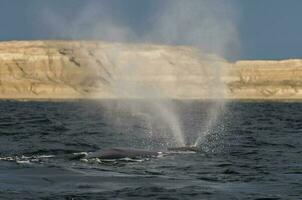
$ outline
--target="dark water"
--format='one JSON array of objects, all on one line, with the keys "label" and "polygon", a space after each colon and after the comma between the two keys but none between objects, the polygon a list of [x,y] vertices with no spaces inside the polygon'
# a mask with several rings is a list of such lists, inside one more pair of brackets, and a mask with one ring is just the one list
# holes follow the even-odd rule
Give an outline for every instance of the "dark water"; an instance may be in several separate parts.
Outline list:
[{"label": "dark water", "polygon": [[[201,147],[203,152],[178,154],[155,158],[132,161],[96,162],[85,162],[78,160],[70,160],[65,156],[77,152],[88,152],[110,147],[129,147],[153,149],[163,149],[174,144],[169,142],[169,130],[155,117],[142,111],[135,114],[121,111],[119,103],[97,102],[10,102],[2,101],[0,107],[0,199],[162,199],[302,199],[302,104],[294,103],[228,103],[224,113],[208,135],[204,138]],[[188,141],[196,140],[196,134],[204,127],[211,103],[185,102],[174,102],[174,106],[179,114],[182,125]],[[105,109],[109,106],[115,111]]]}]

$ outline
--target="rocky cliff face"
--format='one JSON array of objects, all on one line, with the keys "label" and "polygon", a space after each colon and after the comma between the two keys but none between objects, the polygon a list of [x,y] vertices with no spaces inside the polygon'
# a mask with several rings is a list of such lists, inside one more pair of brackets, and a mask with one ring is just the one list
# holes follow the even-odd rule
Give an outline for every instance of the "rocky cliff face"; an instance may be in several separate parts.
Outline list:
[{"label": "rocky cliff face", "polygon": [[222,59],[212,55],[206,55],[193,48],[180,46],[174,47],[170,46],[109,43],[92,41],[14,41],[0,43],[0,98],[20,98],[39,99],[48,98],[52,99],[97,98],[191,98],[201,99],[206,98],[263,99],[269,98],[276,99],[282,98],[295,99],[302,99],[302,60],[272,61],[241,61],[234,63],[229,63]]},{"label": "rocky cliff face", "polygon": [[229,76],[233,80],[227,83],[230,97],[241,99],[243,98],[258,99],[302,99],[302,60],[292,59],[293,60],[273,61],[239,61],[233,64],[230,71]]}]

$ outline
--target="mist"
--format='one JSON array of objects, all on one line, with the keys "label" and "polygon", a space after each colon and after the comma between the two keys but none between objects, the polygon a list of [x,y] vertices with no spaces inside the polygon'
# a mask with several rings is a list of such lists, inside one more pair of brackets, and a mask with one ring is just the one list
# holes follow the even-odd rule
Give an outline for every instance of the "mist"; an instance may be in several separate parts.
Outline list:
[{"label": "mist", "polygon": [[[233,2],[228,2],[221,0],[191,0],[187,1],[183,0],[147,1],[145,4],[132,1],[101,1],[85,1],[79,10],[75,10],[75,13],[69,14],[64,13],[64,9],[59,9],[45,5],[41,3],[37,8],[36,18],[38,18],[37,23],[44,24],[42,31],[49,32],[53,38],[57,38],[91,40],[101,40],[118,42],[170,44],[171,45],[188,45],[197,47],[205,52],[219,55],[224,58],[227,58],[234,54],[238,54],[240,49],[239,38],[237,30],[237,25],[239,21],[239,6]],[[135,7],[134,4],[142,4],[141,7]],[[118,4],[131,5],[122,7]]]},{"label": "mist", "polygon": [[[239,45],[238,36],[236,28],[238,14],[236,5],[224,1],[198,0],[167,0],[165,1],[155,1],[150,8],[143,8],[147,14],[134,15],[130,12],[126,12],[105,1],[90,1],[83,7],[81,11],[74,14],[72,18],[64,16],[64,13],[59,13],[52,9],[42,6],[40,16],[47,25],[47,29],[54,37],[70,39],[100,40],[109,42],[177,45],[185,45],[192,46],[199,49],[201,59],[205,53],[219,55],[222,59],[230,57],[239,52]],[[151,134],[157,136],[165,133],[164,138],[158,139],[165,143],[172,139],[171,145],[181,146],[193,144],[187,144],[185,140],[185,130],[182,129],[182,125],[177,112],[173,107],[173,100],[169,99],[162,91],[135,81],[130,81],[136,78],[139,65],[135,60],[131,60],[122,66],[116,61],[123,55],[123,49],[117,48],[108,53],[108,58],[114,66],[115,74],[123,74],[129,78],[115,79],[112,83],[114,92],[118,98],[122,99],[133,98],[145,100],[146,104],[139,104],[127,101],[127,106],[117,107],[125,109],[135,115],[145,116],[154,127],[164,127]],[[207,93],[218,101],[209,108],[209,114],[204,127],[196,135],[196,141],[194,145],[201,145],[205,137],[216,125],[224,111],[225,104],[224,97],[225,85],[220,79],[221,74],[227,73],[225,66],[209,62],[208,67],[209,72],[212,76],[211,83],[206,86]],[[116,108],[111,108],[113,112],[118,112]],[[168,134],[170,139],[164,140]],[[165,99],[164,102],[157,99]]]}]

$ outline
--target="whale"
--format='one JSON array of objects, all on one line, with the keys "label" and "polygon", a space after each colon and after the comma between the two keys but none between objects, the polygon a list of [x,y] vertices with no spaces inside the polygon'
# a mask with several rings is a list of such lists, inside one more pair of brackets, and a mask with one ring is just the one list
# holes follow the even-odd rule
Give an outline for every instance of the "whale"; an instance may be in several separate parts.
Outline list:
[{"label": "whale", "polygon": [[88,159],[94,158],[105,159],[112,159],[131,158],[143,158],[154,157],[158,156],[161,152],[145,150],[140,149],[122,148],[110,148],[104,150],[90,153],[85,157]]},{"label": "whale", "polygon": [[197,152],[199,148],[191,146],[186,146],[188,147],[179,147],[169,148],[165,151],[158,151],[148,150],[129,148],[121,148],[115,147],[117,148],[111,148],[97,151],[88,153],[75,153],[72,158],[73,159],[90,159],[97,158],[103,160],[121,159],[126,158],[136,159],[137,158],[147,158],[156,157],[161,155],[172,154],[178,152],[187,152],[185,151]]},{"label": "whale", "polygon": [[188,152],[189,151],[193,152],[197,152],[201,150],[196,146],[183,146],[181,147],[174,147],[168,148],[168,151],[184,152]]},{"label": "whale", "polygon": [[163,153],[159,151],[143,150],[144,149],[125,148],[121,148],[115,147],[117,148],[110,148],[93,152],[85,153],[86,152],[80,153],[74,153],[72,157],[71,158],[72,160],[79,159],[90,159],[97,158],[103,160],[109,160],[116,159],[129,158],[133,159],[140,158],[145,158],[156,157]]}]

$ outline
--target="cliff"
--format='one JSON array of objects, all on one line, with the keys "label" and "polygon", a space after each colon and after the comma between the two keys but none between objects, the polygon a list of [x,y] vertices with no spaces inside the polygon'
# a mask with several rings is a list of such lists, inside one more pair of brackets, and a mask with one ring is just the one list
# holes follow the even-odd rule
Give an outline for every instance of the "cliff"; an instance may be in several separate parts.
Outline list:
[{"label": "cliff", "polygon": [[129,44],[109,43],[97,41],[12,41],[10,42],[0,42],[0,98],[5,99],[57,99],[96,98],[158,98],[194,99],[215,98],[246,99],[302,99],[302,60],[266,61],[239,61],[235,63],[230,63],[214,55],[207,55],[193,48],[182,46],[169,46],[145,44]]},{"label": "cliff", "polygon": [[228,75],[233,80],[227,83],[230,97],[238,99],[302,99],[302,60],[296,59],[290,59],[292,60],[270,61],[239,61],[233,64],[230,71]]}]

